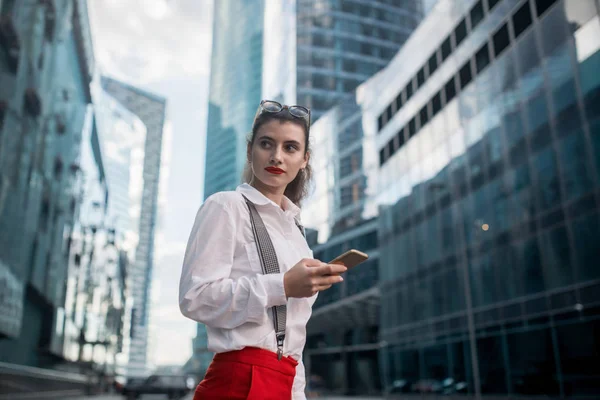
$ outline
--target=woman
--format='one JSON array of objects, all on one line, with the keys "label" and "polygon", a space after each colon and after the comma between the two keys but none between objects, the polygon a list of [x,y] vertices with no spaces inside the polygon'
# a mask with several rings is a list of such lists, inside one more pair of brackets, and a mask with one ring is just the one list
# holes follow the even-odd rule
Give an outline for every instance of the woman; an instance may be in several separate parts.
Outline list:
[{"label": "woman", "polygon": [[[306,338],[306,327],[317,293],[343,280],[340,275],[347,269],[341,265],[329,265],[313,258],[299,225],[300,202],[306,195],[311,176],[309,145],[310,111],[302,106],[283,106],[277,102],[262,100],[256,114],[247,146],[247,164],[243,183],[234,191],[217,193],[209,197],[199,210],[187,245],[180,285],[180,310],[186,316],[207,326],[209,350],[216,353],[203,381],[197,387],[194,399],[255,399],[260,400],[305,399],[305,372],[301,357]],[[258,226],[263,223],[275,253],[275,271],[264,268],[267,261]]]}]

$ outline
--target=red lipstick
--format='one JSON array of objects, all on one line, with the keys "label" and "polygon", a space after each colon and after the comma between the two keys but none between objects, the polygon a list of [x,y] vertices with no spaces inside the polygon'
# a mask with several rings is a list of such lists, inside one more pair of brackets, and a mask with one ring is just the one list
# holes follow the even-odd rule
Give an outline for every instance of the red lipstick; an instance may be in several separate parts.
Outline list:
[{"label": "red lipstick", "polygon": [[285,171],[279,168],[275,167],[269,167],[265,168],[265,170],[273,174],[277,174],[277,175],[285,173]]}]

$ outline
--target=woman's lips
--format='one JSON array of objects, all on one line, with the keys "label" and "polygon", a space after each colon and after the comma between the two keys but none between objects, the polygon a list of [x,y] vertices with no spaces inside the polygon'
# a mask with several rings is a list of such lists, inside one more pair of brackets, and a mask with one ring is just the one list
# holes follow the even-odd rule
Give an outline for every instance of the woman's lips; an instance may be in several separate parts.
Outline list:
[{"label": "woman's lips", "polygon": [[269,167],[265,168],[265,170],[273,174],[277,174],[277,175],[285,173],[285,171],[279,168],[273,167]]}]

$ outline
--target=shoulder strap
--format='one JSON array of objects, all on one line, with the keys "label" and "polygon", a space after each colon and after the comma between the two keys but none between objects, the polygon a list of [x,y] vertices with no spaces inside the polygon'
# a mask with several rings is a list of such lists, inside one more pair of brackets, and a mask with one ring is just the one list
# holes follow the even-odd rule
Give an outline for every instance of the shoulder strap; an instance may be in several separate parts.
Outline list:
[{"label": "shoulder strap", "polygon": [[[262,268],[264,274],[271,274],[280,273],[277,257],[274,247],[263,221],[256,209],[255,205],[244,196],[243,196],[249,208],[251,224],[257,247]],[[281,359],[283,352],[283,346],[285,335],[287,309],[286,304],[272,307],[273,316],[277,342],[278,355],[278,359]]]}]

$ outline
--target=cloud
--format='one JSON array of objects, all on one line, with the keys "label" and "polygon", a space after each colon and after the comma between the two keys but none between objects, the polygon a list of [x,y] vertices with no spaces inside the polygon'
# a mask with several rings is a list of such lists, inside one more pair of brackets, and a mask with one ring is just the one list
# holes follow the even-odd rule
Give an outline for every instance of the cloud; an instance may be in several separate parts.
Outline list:
[{"label": "cloud", "polygon": [[182,0],[178,1],[154,0],[125,1],[119,2],[108,0],[95,0],[89,2],[90,14],[97,57],[101,69],[116,77],[140,84],[157,81],[164,78],[184,75],[191,76],[207,75],[210,67],[211,34],[212,1]]}]

